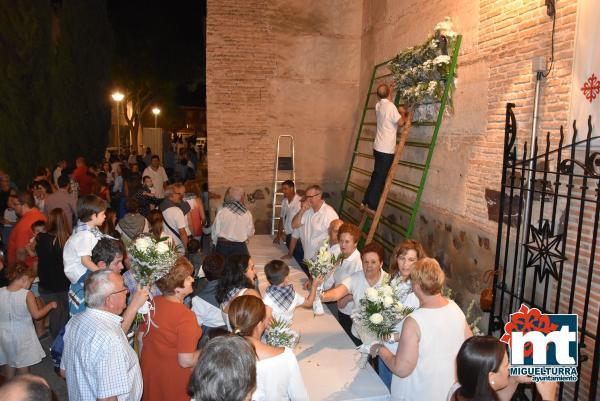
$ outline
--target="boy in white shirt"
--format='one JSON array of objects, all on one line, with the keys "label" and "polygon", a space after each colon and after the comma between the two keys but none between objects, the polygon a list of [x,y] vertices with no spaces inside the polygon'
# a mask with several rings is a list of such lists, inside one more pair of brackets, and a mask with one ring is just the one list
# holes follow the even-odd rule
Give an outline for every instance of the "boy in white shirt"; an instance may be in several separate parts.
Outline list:
[{"label": "boy in white shirt", "polygon": [[103,237],[102,233],[98,229],[103,223],[105,219],[106,202],[95,195],[88,195],[78,199],[77,206],[77,211],[78,221],[73,233],[66,242],[64,248],[63,253],[64,273],[71,282],[69,293],[69,304],[71,315],[75,314],[84,309],[83,300],[78,298],[77,294],[83,293],[83,284],[90,272],[100,269],[91,259],[92,251],[99,239]]},{"label": "boy in white shirt", "polygon": [[282,320],[291,321],[293,317],[293,313],[296,307],[311,308],[315,298],[318,285],[313,282],[311,286],[309,296],[305,298],[294,291],[293,284],[289,284],[289,276],[290,270],[288,265],[284,262],[280,260],[273,260],[265,265],[264,270],[267,279],[270,284],[267,288],[262,301],[268,306],[272,308],[272,314],[273,318]]}]

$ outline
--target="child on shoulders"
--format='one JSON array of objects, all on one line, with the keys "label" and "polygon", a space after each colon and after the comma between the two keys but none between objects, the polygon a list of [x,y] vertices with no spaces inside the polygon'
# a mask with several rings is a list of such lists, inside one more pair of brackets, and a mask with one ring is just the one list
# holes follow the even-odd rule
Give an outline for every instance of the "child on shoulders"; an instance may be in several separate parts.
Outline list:
[{"label": "child on shoulders", "polygon": [[272,317],[275,319],[281,319],[289,321],[293,320],[293,314],[296,307],[311,308],[316,295],[317,286],[314,282],[311,286],[309,296],[305,298],[296,292],[293,286],[289,281],[289,276],[290,270],[288,265],[284,262],[280,260],[273,260],[266,264],[264,269],[266,277],[270,285],[267,288],[263,300],[266,305],[272,308]]},{"label": "child on shoulders", "polygon": [[65,244],[63,252],[64,271],[71,284],[69,291],[69,307],[71,315],[81,312],[84,308],[84,299],[76,295],[82,293],[84,282],[90,272],[99,270],[99,267],[93,262],[91,257],[93,249],[99,240],[103,235],[98,228],[104,223],[106,210],[107,206],[105,201],[95,195],[88,195],[78,199],[77,206],[77,213],[78,221],[73,233],[69,238]]}]

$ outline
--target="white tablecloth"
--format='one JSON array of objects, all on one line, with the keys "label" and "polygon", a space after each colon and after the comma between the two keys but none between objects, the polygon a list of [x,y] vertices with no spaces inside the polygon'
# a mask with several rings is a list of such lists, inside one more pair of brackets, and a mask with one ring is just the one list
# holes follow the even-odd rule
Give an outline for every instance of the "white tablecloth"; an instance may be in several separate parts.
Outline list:
[{"label": "white tablecloth", "polygon": [[[390,395],[387,389],[370,365],[361,369],[359,365],[360,355],[337,321],[325,306],[325,315],[315,317],[311,309],[297,308],[294,313],[293,328],[301,334],[300,342],[295,351],[309,396],[311,401],[325,400],[330,401],[346,400],[389,401]],[[263,270],[264,265],[273,259],[278,259],[287,252],[285,247],[274,245],[270,236],[266,235],[252,237],[248,245],[250,254],[256,266],[261,294],[268,284]],[[290,279],[298,293],[306,296],[308,292],[301,288],[306,276],[293,260],[287,260],[291,268]]]}]

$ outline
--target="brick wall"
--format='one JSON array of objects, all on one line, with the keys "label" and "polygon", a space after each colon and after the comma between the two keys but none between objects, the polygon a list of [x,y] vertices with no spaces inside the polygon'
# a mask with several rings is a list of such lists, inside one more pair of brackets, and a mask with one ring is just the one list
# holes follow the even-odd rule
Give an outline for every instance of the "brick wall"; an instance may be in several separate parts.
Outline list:
[{"label": "brick wall", "polygon": [[326,191],[335,194],[341,189],[350,155],[351,143],[356,123],[360,58],[361,16],[362,10],[359,2],[335,1],[322,2],[318,1],[298,2],[292,0],[270,1],[251,0],[242,2],[231,0],[209,0],[207,6],[207,113],[209,186],[212,192],[222,195],[227,186],[236,185],[244,187],[251,196],[249,204],[255,218],[258,232],[265,233],[270,225],[276,142],[278,135],[294,135],[296,147],[296,177],[300,189],[311,183],[323,184]]}]

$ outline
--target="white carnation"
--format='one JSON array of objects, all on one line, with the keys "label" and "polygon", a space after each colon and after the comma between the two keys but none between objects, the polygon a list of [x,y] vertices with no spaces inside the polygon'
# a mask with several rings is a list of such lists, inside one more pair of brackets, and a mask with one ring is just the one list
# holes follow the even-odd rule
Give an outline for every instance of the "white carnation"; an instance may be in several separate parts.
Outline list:
[{"label": "white carnation", "polygon": [[138,238],[135,242],[135,246],[139,251],[144,252],[151,246],[152,246],[152,240],[146,237],[141,237],[143,238]]},{"label": "white carnation", "polygon": [[390,296],[385,296],[383,299],[383,305],[386,309],[387,308],[391,307],[394,303],[394,301],[392,297]]},{"label": "white carnation", "polygon": [[374,313],[374,314],[370,316],[369,320],[374,324],[381,324],[383,321],[384,320],[383,316],[379,313]]},{"label": "white carnation", "polygon": [[450,56],[446,55],[438,55],[433,61],[434,64],[438,65],[445,64],[449,64],[451,60]]},{"label": "white carnation", "polygon": [[157,252],[161,254],[165,253],[169,251],[169,247],[165,240],[161,242],[159,242],[156,247]]},{"label": "white carnation", "polygon": [[404,309],[404,305],[399,301],[398,300],[394,306],[397,311],[402,311],[400,310]]},{"label": "white carnation", "polygon": [[372,302],[377,302],[380,300],[378,292],[375,288],[370,287],[365,290],[365,295],[368,300]]}]

